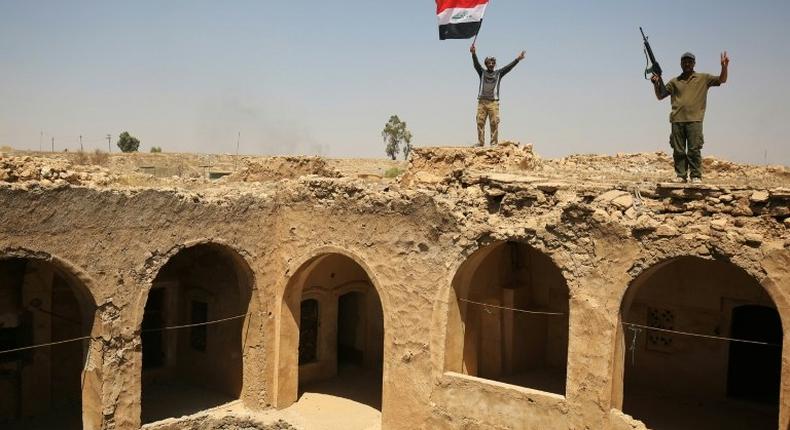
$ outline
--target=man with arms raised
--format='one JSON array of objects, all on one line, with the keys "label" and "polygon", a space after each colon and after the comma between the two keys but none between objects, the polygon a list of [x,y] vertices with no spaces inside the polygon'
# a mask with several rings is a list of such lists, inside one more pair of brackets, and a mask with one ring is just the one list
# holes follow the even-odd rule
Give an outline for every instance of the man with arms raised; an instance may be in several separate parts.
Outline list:
[{"label": "man with arms raised", "polygon": [[489,121],[491,133],[491,145],[496,145],[498,141],[499,109],[499,91],[501,79],[516,66],[519,62],[525,58],[525,51],[522,51],[515,60],[506,66],[500,69],[495,69],[496,65],[496,59],[492,57],[487,57],[484,61],[486,68],[482,68],[477,57],[474,43],[470,48],[474,66],[480,78],[478,97],[477,121],[478,139],[478,146],[484,146],[485,140],[485,128],[486,118]]},{"label": "man with arms raised", "polygon": [[654,85],[655,94],[659,101],[671,95],[671,109],[670,120],[672,127],[670,142],[673,149],[673,154],[676,182],[686,182],[688,174],[692,183],[699,183],[702,179],[702,161],[701,150],[704,143],[703,132],[703,122],[705,113],[708,88],[715,86],[719,86],[727,82],[729,58],[726,51],[720,55],[721,63],[721,72],[719,76],[695,72],[695,56],[688,52],[682,55],[681,60],[682,74],[675,78],[665,85],[661,77],[654,74],[651,79]]}]

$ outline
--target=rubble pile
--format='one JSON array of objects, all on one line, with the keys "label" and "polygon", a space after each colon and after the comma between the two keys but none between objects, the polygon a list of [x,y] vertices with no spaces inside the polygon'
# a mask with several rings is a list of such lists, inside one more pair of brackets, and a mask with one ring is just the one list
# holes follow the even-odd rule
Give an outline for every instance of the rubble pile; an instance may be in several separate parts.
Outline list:
[{"label": "rubble pile", "polygon": [[753,183],[760,183],[777,180],[786,185],[790,185],[790,169],[786,166],[759,166],[735,163],[730,161],[717,159],[712,157],[703,158],[703,170],[710,173],[720,179],[747,179]]},{"label": "rubble pile", "polygon": [[[713,236],[724,236],[748,246],[760,246],[767,226],[779,227],[779,224],[761,223],[762,218],[775,219],[790,228],[790,188],[779,188],[767,190],[753,189],[737,189],[711,186],[692,190],[681,186],[669,186],[629,190],[617,189],[604,192],[596,196],[591,205],[594,210],[591,217],[599,222],[614,221],[629,228],[637,235],[654,235],[658,237],[672,237],[684,234],[703,240],[708,240]],[[688,227],[707,216],[711,221],[703,226]]]},{"label": "rubble pile", "polygon": [[295,427],[284,421],[279,420],[270,424],[265,424],[249,418],[230,416],[218,417],[210,415],[204,415],[195,418],[179,419],[172,419],[150,426],[143,427],[149,430],[182,430],[186,429],[193,430],[295,430]]},{"label": "rubble pile", "polygon": [[14,183],[19,182],[38,182],[42,185],[109,185],[118,178],[103,167],[90,165],[86,166],[75,165],[67,160],[59,158],[44,158],[25,156],[9,156],[0,158],[0,182]]},{"label": "rubble pile", "polygon": [[[611,182],[622,180],[641,182],[666,182],[675,177],[672,156],[663,152],[647,153],[619,154],[613,156],[592,154],[573,155],[555,160],[545,160],[540,173],[548,177],[567,178],[599,182]],[[762,186],[780,186],[790,184],[790,169],[785,166],[759,166],[737,163],[706,156],[703,160],[704,182],[717,184],[734,183]]]},{"label": "rubble pile", "polygon": [[414,148],[410,156],[407,172],[401,179],[401,183],[405,185],[416,183],[440,183],[460,174],[465,171],[514,172],[526,172],[538,170],[543,162],[534,152],[531,144],[523,146],[515,142],[503,142],[496,146],[490,147],[448,147],[444,148],[436,147]]},{"label": "rubble pile", "polygon": [[320,157],[307,157],[285,156],[283,157],[273,157],[250,159],[244,159],[244,167],[237,172],[230,175],[222,180],[229,182],[258,182],[273,181],[283,179],[292,179],[303,176],[312,175],[331,178],[338,178],[342,176],[340,172],[328,166],[326,160]]},{"label": "rubble pile", "polygon": [[558,174],[562,172],[561,176],[584,177],[592,179],[598,178],[627,177],[633,178],[650,177],[661,177],[670,178],[674,175],[671,157],[662,151],[654,153],[618,154],[613,156],[609,155],[587,154],[577,154],[554,160],[546,160],[543,166],[543,171],[550,174],[553,172]]},{"label": "rubble pile", "polygon": [[[209,163],[207,156],[197,156],[193,154],[115,154],[101,166],[79,161],[74,155],[17,155],[0,157],[0,182],[11,182],[125,187],[203,189],[224,189],[231,193],[233,188],[255,187],[284,180],[294,180],[305,177],[329,179],[354,178],[367,182],[388,182],[382,179],[386,171],[404,167],[403,163],[386,160],[330,160],[315,156],[245,157],[236,159],[226,156],[214,156]],[[443,190],[459,186],[466,187],[489,179],[513,184],[550,183],[563,187],[580,187],[597,186],[607,188],[649,187],[656,184],[668,184],[674,177],[672,157],[664,152],[606,155],[582,154],[556,159],[541,159],[533,150],[532,145],[506,142],[492,147],[426,147],[413,149],[405,172],[397,178],[400,186],[407,188],[435,188]],[[736,163],[707,156],[703,161],[703,184],[683,184],[689,188],[720,187],[737,187],[754,189],[790,188],[790,169],[786,166],[760,166]],[[207,177],[210,171],[233,172],[217,180]]]}]

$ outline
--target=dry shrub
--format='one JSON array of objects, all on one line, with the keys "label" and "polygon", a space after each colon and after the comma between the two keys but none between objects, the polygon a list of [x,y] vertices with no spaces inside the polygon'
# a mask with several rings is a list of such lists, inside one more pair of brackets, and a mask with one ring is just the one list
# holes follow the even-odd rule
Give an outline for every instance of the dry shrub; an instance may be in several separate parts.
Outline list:
[{"label": "dry shrub", "polygon": [[76,154],[72,159],[73,164],[78,165],[86,165],[91,164],[90,161],[88,154],[82,151],[80,151],[76,153]]},{"label": "dry shrub", "polygon": [[0,152],[6,152],[6,153],[15,151],[14,150],[14,148],[10,146],[6,145],[2,145],[4,146],[0,146]]},{"label": "dry shrub", "polygon": [[77,152],[75,156],[70,160],[76,165],[94,165],[107,166],[109,159],[109,154],[98,149],[97,149],[92,153],[81,151]]},{"label": "dry shrub", "polygon": [[384,177],[389,178],[394,178],[400,176],[403,172],[404,174],[404,170],[397,167],[393,167],[388,169],[384,172]]},{"label": "dry shrub", "polygon": [[96,149],[91,158],[92,164],[104,166],[108,165],[109,158],[109,154],[99,149]]}]

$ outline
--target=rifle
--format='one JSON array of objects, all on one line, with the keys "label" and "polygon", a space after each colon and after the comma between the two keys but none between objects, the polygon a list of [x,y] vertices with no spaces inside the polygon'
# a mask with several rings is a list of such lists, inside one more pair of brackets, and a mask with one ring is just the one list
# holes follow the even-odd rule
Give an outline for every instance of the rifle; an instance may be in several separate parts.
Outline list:
[{"label": "rifle", "polygon": [[644,50],[646,57],[646,61],[645,78],[649,79],[648,75],[654,74],[661,77],[662,73],[662,69],[656,60],[653,52],[647,38],[644,33],[641,27],[639,27],[640,31],[642,35],[645,49]]}]

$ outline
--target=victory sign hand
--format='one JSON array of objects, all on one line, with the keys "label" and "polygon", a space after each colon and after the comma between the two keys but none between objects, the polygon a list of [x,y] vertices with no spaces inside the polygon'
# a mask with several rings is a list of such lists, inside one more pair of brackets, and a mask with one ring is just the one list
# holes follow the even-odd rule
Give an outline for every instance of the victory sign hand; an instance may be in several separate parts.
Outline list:
[{"label": "victory sign hand", "polygon": [[726,51],[724,51],[721,55],[721,63],[722,67],[727,67],[729,64],[730,60]]}]

